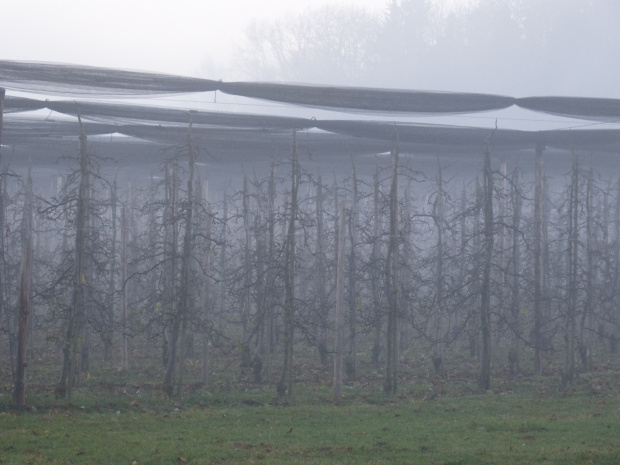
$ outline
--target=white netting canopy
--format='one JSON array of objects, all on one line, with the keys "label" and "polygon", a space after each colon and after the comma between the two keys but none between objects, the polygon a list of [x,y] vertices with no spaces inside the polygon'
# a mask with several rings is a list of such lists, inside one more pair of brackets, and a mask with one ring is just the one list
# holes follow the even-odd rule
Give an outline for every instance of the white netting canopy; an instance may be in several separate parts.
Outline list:
[{"label": "white netting canopy", "polygon": [[[131,157],[131,140],[173,145],[187,141],[188,126],[192,124],[192,139],[220,155],[254,156],[290,150],[292,132],[304,130],[303,137],[298,138],[308,151],[330,155],[346,153],[352,155],[384,152],[397,145],[412,152],[461,154],[480,153],[487,147],[495,153],[531,150],[536,146],[565,150],[620,152],[620,129],[585,129],[541,131],[509,130],[397,121],[345,119],[335,120],[173,108],[112,102],[88,101],[84,97],[120,97],[220,91],[232,95],[324,109],[386,115],[442,115],[485,112],[515,106],[532,111],[586,120],[620,122],[620,100],[612,99],[569,97],[540,97],[518,98],[483,94],[269,83],[225,82],[160,74],[48,63],[0,61],[0,86],[10,91],[46,94],[51,97],[80,97],[80,100],[45,100],[7,95],[4,100],[4,123],[2,127],[2,143],[6,146],[27,145],[41,147],[41,141],[56,142],[77,139],[80,128],[75,117],[83,119],[82,129],[86,135],[121,134],[128,137],[119,156]],[[46,116],[22,116],[18,113],[47,109]],[[52,117],[50,111],[67,116]]]}]

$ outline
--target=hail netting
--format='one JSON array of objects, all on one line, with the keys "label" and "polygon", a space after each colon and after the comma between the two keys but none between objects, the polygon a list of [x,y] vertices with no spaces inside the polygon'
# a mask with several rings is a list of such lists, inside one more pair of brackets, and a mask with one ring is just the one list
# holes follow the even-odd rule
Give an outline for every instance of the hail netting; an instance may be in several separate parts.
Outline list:
[{"label": "hail netting", "polygon": [[496,129],[426,124],[414,124],[367,121],[335,120],[333,121],[316,121],[316,127],[327,131],[354,136],[426,145],[430,147],[443,147],[454,152],[467,148],[480,148],[481,152],[487,144],[494,151],[511,151],[532,148],[539,145],[565,150],[586,150],[593,149],[610,152],[620,150],[620,130],[613,129],[589,130],[563,130],[531,131]]},{"label": "hail netting", "polygon": [[[118,133],[138,138],[176,146],[185,140],[190,113],[195,141],[214,149],[246,151],[250,154],[272,150],[279,151],[290,144],[290,130],[316,128],[340,137],[327,138],[323,133],[307,133],[309,145],[318,144],[324,151],[331,142],[342,151],[344,140],[354,138],[361,140],[347,142],[346,147],[354,153],[368,153],[370,149],[388,150],[397,143],[414,151],[445,153],[481,151],[488,144],[492,150],[502,152],[531,148],[538,144],[564,150],[578,149],[585,150],[617,151],[620,146],[620,130],[527,131],[509,130],[494,130],[482,128],[374,121],[340,120],[323,120],[221,112],[189,111],[180,109],[92,102],[54,101],[38,101],[33,99],[7,98],[9,112],[46,108],[68,115],[80,114],[84,120],[90,119],[100,123],[84,122],[83,129],[87,135],[96,135]],[[76,120],[26,117],[5,118],[5,144],[17,144],[35,140],[77,137],[78,131]],[[370,144],[369,140],[389,142]]]},{"label": "hail netting", "polygon": [[[440,146],[456,148],[481,147],[488,143],[491,148],[498,150],[510,150],[528,148],[540,144],[562,149],[593,149],[609,151],[618,150],[618,130],[539,131],[497,130],[451,126],[374,121],[340,120],[321,120],[279,116],[200,111],[146,106],[80,101],[42,101],[7,96],[6,104],[11,112],[45,108],[68,115],[76,115],[78,111],[83,118],[109,124],[90,126],[96,134],[119,132],[136,137],[167,143],[175,143],[183,138],[183,129],[166,128],[165,125],[185,127],[191,120],[199,134],[204,131],[204,140],[211,138],[223,144],[227,137],[231,139],[230,146],[238,145],[233,139],[237,138],[245,141],[254,136],[256,140],[277,137],[288,137],[290,130],[316,128],[331,133],[424,146],[437,145],[437,151],[442,152]],[[52,125],[62,124],[48,120],[42,123],[35,119],[21,119],[21,128],[14,122],[7,130],[12,133],[22,134],[17,138],[34,136],[39,130],[44,137],[56,131],[70,136],[73,127],[70,123],[64,128],[53,129]],[[245,131],[200,129],[200,125],[227,128],[259,129],[261,131]],[[156,127],[131,125],[133,123],[157,123]],[[582,104],[593,99],[573,99]],[[541,98],[526,99],[531,102],[540,102]],[[564,100],[554,97],[555,104]]]},{"label": "hail netting", "polygon": [[[29,117],[19,116],[21,117],[5,117],[3,124],[3,144],[10,145],[14,145],[42,140],[42,139],[51,141],[59,139],[77,137],[80,129],[77,120],[64,119],[60,120]],[[82,122],[82,129],[87,136],[107,134],[115,132],[115,126],[88,122]]]},{"label": "hail netting", "polygon": [[[316,146],[322,151],[328,150],[329,143],[334,145],[333,153],[343,152],[354,154],[388,150],[396,144],[400,144],[403,149],[438,153],[481,152],[487,145],[494,151],[500,153],[532,148],[539,145],[565,150],[594,150],[612,152],[620,150],[620,130],[522,131],[412,123],[393,123],[380,121],[330,120],[312,120],[276,118],[279,125],[265,124],[271,117],[205,112],[204,116],[210,125],[193,124],[192,133],[195,142],[215,150],[245,152],[249,155],[270,151],[290,150],[291,126],[310,123],[321,131],[305,131],[300,134],[300,139],[305,138],[309,148]],[[179,120],[172,119],[166,124],[127,124],[121,125],[84,122],[83,129],[86,135],[97,135],[118,133],[137,138],[172,145],[182,144],[186,140],[187,126],[180,123],[189,114],[162,109],[167,116],[178,114]],[[7,117],[4,124],[5,144],[17,144],[44,139],[75,138],[79,132],[76,120],[62,119],[57,120],[23,117]],[[79,108],[88,109],[85,105],[79,104]],[[123,113],[121,119],[127,117],[128,113]]]},{"label": "hail netting", "polygon": [[39,100],[27,98],[6,95],[4,102],[4,108],[3,106],[4,113],[15,113],[20,112],[31,111],[45,108],[45,102]]},{"label": "hail netting", "polygon": [[620,100],[615,99],[597,98],[569,97],[531,97],[518,99],[516,103],[519,107],[530,110],[554,115],[599,121],[611,121],[620,122]]},{"label": "hail netting", "polygon": [[447,114],[493,110],[509,107],[514,103],[515,98],[481,94],[434,92],[327,86],[239,82],[225,83],[212,80],[84,66],[61,64],[0,60],[0,85],[13,90],[65,95],[125,96],[174,93],[220,91],[233,95],[329,109],[405,113],[425,113]]},{"label": "hail netting", "polygon": [[113,96],[152,95],[162,94],[194,92],[206,92],[216,90],[218,83],[210,80],[176,76],[156,73],[149,73],[110,69],[97,67],[38,62],[0,60],[0,85],[17,91],[36,92],[49,94]]},{"label": "hail netting", "polygon": [[[290,152],[291,131],[304,129],[298,138],[302,150],[309,154],[338,155],[354,155],[387,152],[397,144],[410,153],[460,154],[481,153],[487,145],[497,154],[531,149],[537,145],[566,150],[591,150],[614,152],[620,151],[620,130],[525,131],[379,121],[328,120],[205,111],[85,101],[44,101],[7,95],[3,106],[7,114],[46,108],[65,115],[77,116],[78,111],[84,121],[83,130],[89,136],[119,133],[129,137],[115,148],[125,150],[120,156],[131,156],[130,141],[143,140],[169,145],[186,144],[187,126],[191,120],[194,141],[223,158],[233,154],[250,156]],[[494,110],[516,105],[534,111],[593,120],[616,121],[620,118],[620,100],[565,97],[533,97],[517,99],[494,95],[264,83],[228,83],[160,74],[113,70],[93,67],[7,61],[0,61],[0,85],[13,89],[70,95],[121,96],[219,90],[236,95],[328,109],[350,110],[368,113],[378,112],[398,114],[448,114]],[[3,143],[8,145],[35,144],[76,140],[78,132],[77,122],[63,117],[54,120],[48,118],[5,118]]]},{"label": "hail netting", "polygon": [[79,104],[69,101],[56,101],[54,102],[45,102],[45,106],[51,110],[68,115],[75,115],[78,108],[81,116],[96,121],[119,124],[149,122],[186,125],[191,121],[193,125],[213,125],[218,126],[275,129],[303,129],[312,127],[311,120],[302,118],[271,116],[264,115],[186,110],[171,108],[92,102],[79,102]]},{"label": "hail netting", "polygon": [[469,113],[502,109],[511,106],[515,99],[510,97],[470,93],[442,92],[430,92],[407,90],[327,86],[282,84],[276,83],[259,83],[234,82],[230,83],[220,83],[220,88],[223,92],[240,96],[327,109],[352,110],[368,112],[382,112],[420,114],[446,114]]},{"label": "hail netting", "polygon": [[535,111],[584,119],[616,121],[620,118],[620,101],[615,99],[580,98],[572,97],[533,97],[516,99],[512,97],[473,93],[435,92],[389,89],[268,83],[235,82],[227,83],[212,80],[160,74],[61,64],[0,60],[0,85],[14,90],[69,95],[125,96],[214,91],[218,90],[233,95],[327,109],[408,114],[447,114],[470,113],[508,108],[513,105]]}]

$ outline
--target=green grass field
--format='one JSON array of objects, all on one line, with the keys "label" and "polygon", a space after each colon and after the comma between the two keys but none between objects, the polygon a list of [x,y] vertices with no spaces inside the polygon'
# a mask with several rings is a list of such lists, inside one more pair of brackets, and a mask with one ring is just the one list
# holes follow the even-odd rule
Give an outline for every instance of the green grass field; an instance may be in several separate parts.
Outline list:
[{"label": "green grass field", "polygon": [[197,391],[183,401],[169,402],[156,389],[104,397],[78,391],[69,404],[48,400],[49,408],[41,406],[21,415],[6,411],[0,414],[0,463],[5,464],[245,464],[250,463],[283,464],[373,463],[382,464],[599,464],[616,465],[620,463],[620,394],[611,392],[595,394],[580,391],[559,395],[532,392],[499,394],[490,393],[428,398],[404,394],[394,398],[351,392],[340,405],[334,406],[329,400],[329,391],[323,391],[324,396],[299,393],[300,401],[286,406],[278,405],[264,392],[242,392],[225,396]]},{"label": "green grass field", "polygon": [[199,364],[188,364],[187,378],[180,397],[170,400],[161,392],[162,367],[137,360],[135,369],[125,372],[98,360],[70,399],[55,399],[53,393],[58,364],[54,358],[32,358],[26,412],[16,412],[12,408],[9,372],[0,372],[0,465],[11,464],[231,464],[426,464],[433,465],[580,464],[620,465],[620,361],[602,358],[590,370],[579,373],[571,387],[563,388],[555,359],[546,360],[544,376],[535,375],[526,365],[519,377],[510,376],[498,354],[490,392],[480,393],[476,384],[477,364],[465,355],[450,357],[444,378],[435,377],[430,361],[422,355],[404,359],[397,396],[382,395],[382,371],[362,358],[356,380],[347,382],[340,402],[334,406],[331,387],[331,368],[319,365],[312,352],[301,353],[295,366],[296,382],[293,398],[286,403],[278,399],[273,383],[253,384],[251,371],[240,369],[235,354],[214,358],[213,378],[207,387],[199,382]]}]

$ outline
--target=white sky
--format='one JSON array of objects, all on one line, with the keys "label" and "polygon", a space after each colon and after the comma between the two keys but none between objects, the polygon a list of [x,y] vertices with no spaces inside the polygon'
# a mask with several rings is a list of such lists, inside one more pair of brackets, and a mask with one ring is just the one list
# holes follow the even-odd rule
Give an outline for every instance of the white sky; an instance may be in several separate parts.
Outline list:
[{"label": "white sky", "polygon": [[[224,66],[243,36],[246,25],[253,19],[274,18],[288,12],[301,12],[308,8],[330,3],[350,5],[352,0],[0,0],[0,59],[47,61],[170,73],[219,79],[223,76],[208,76],[209,69]],[[389,0],[356,0],[355,3],[379,14],[384,11]]]}]

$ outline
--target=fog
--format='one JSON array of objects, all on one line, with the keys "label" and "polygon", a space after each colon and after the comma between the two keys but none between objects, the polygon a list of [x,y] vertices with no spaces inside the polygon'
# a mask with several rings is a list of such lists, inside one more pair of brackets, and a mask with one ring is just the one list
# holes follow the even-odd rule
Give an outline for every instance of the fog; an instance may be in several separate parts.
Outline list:
[{"label": "fog", "polygon": [[[618,174],[620,147],[620,31],[620,4],[615,0],[489,0],[467,1],[395,0],[371,9],[332,1],[286,12],[276,0],[264,3],[278,8],[253,14],[226,9],[226,21],[197,1],[181,0],[179,4],[155,1],[153,19],[145,25],[135,3],[110,3],[111,11],[76,9],[77,30],[68,32],[69,11],[45,10],[61,31],[46,39],[41,17],[31,18],[38,37],[0,36],[2,48],[15,41],[15,50],[0,58],[1,119],[0,132],[0,333],[8,342],[0,350],[9,354],[15,405],[24,409],[28,343],[61,369],[54,395],[63,399],[89,377],[89,363],[121,367],[118,375],[123,384],[138,353],[156,378],[169,398],[179,397],[188,378],[205,388],[226,378],[237,364],[243,385],[276,390],[279,400],[291,397],[297,371],[292,353],[302,347],[326,375],[334,358],[334,401],[341,401],[343,379],[354,383],[359,352],[386,394],[395,394],[402,379],[396,367],[412,353],[428,355],[435,379],[443,378],[443,358],[478,366],[477,390],[489,392],[495,362],[502,358],[509,376],[560,372],[563,389],[575,382],[578,371],[596,370],[594,352],[609,370],[620,348],[620,186]],[[202,30],[221,19],[217,34],[206,40]]]}]

